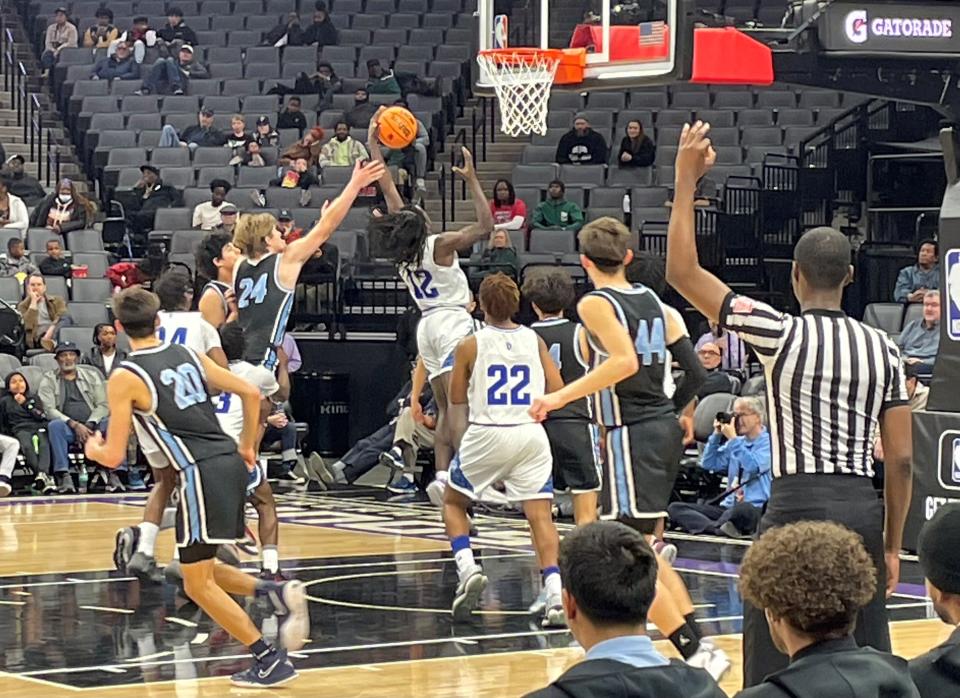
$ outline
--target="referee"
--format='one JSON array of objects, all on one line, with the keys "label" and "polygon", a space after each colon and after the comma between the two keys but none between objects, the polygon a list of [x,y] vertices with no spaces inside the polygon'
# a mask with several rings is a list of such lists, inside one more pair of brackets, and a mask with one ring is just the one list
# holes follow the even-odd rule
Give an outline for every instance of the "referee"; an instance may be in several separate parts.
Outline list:
[{"label": "referee", "polygon": [[[765,370],[774,481],[771,495],[758,532],[797,520],[831,520],[860,533],[878,569],[877,595],[858,615],[855,637],[858,644],[891,651],[884,597],[894,592],[899,576],[899,553],[911,492],[911,416],[898,347],[884,334],[847,317],[841,310],[842,291],[852,278],[851,249],[845,236],[825,226],[805,233],[795,247],[791,282],[802,311],[799,317],[782,314],[767,305],[736,293],[698,264],[693,205],[696,183],[717,159],[707,135],[710,125],[698,122],[683,129],[676,161],[676,190],[668,234],[667,281],[711,321],[736,334],[752,347]],[[774,648],[763,611],[744,603],[744,687],[760,684],[764,676],[786,666],[788,659]],[[883,504],[875,495],[870,482],[873,475],[872,435],[878,423],[884,448],[886,470]]]}]

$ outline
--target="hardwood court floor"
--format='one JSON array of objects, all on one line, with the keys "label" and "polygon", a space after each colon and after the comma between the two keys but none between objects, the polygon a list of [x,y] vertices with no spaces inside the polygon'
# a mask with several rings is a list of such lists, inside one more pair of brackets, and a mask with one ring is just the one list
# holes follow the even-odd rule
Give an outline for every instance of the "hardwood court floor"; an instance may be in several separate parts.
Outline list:
[{"label": "hardwood court floor", "polygon": [[[397,697],[519,696],[552,680],[581,656],[566,631],[542,631],[525,610],[535,593],[538,576],[522,522],[510,518],[478,516],[480,559],[491,581],[475,623],[452,625],[448,612],[455,572],[436,511],[420,504],[382,502],[367,489],[321,496],[281,495],[279,499],[281,555],[285,567],[307,583],[311,600],[312,640],[294,659],[302,676],[280,695]],[[248,664],[246,652],[168,587],[145,586],[112,570],[114,530],[139,519],[142,497],[85,497],[0,501],[0,697],[78,696],[184,698],[231,695],[273,695],[277,692],[232,688],[226,676]],[[740,685],[740,606],[735,587],[736,569],[744,546],[683,540],[677,566],[688,582],[705,632],[716,636],[735,663],[722,685],[732,695]],[[912,657],[947,637],[949,627],[925,618],[928,613],[915,563],[904,563],[904,581],[890,605],[895,650]],[[277,631],[259,606],[247,606],[267,636]],[[165,532],[158,547],[158,561],[167,560],[172,542]],[[657,643],[667,653],[668,643]]]}]

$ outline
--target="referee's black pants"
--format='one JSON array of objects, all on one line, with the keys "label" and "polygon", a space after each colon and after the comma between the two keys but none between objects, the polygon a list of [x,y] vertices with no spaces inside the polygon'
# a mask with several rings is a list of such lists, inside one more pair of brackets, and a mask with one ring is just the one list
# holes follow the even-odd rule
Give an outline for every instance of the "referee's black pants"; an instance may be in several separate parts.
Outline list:
[{"label": "referee's black pants", "polygon": [[[758,535],[773,527],[804,520],[831,521],[841,524],[861,535],[877,569],[877,583],[874,598],[858,615],[854,636],[858,644],[889,652],[891,648],[885,598],[886,576],[883,541],[883,506],[876,494],[868,477],[826,474],[800,474],[775,479],[766,511],[761,519]],[[788,657],[777,650],[772,642],[763,610],[755,608],[744,600],[743,625],[743,679],[745,688],[760,684],[766,676],[788,666]]]}]

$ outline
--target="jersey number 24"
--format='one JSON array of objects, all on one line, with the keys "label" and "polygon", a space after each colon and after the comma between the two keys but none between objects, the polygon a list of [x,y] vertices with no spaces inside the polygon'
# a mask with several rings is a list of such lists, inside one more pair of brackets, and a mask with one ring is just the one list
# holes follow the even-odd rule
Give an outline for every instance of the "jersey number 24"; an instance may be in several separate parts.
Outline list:
[{"label": "jersey number 24", "polygon": [[263,302],[267,293],[267,273],[265,272],[258,276],[255,282],[252,278],[243,278],[239,282],[240,295],[238,301],[238,308],[247,308],[251,303],[256,305]]},{"label": "jersey number 24", "polygon": [[525,391],[530,381],[530,366],[519,364],[508,366],[500,364],[489,365],[486,376],[494,381],[487,389],[487,399],[488,405],[496,406],[517,405],[531,405],[530,391]]}]

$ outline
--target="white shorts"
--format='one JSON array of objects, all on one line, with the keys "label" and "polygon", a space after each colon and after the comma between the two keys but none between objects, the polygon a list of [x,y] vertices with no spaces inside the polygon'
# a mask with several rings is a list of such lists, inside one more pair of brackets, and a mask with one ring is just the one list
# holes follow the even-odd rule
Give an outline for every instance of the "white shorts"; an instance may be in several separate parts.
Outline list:
[{"label": "white shorts", "polygon": [[544,428],[538,422],[511,426],[494,427],[471,424],[465,433],[458,453],[451,464],[448,483],[453,489],[474,500],[478,499],[479,493],[498,481],[503,481],[507,498],[513,502],[553,498],[552,459],[550,445]]},{"label": "white shorts", "polygon": [[454,353],[460,340],[474,332],[474,321],[465,308],[438,308],[426,311],[417,326],[417,339],[418,351],[428,375],[431,380],[453,368]]}]

